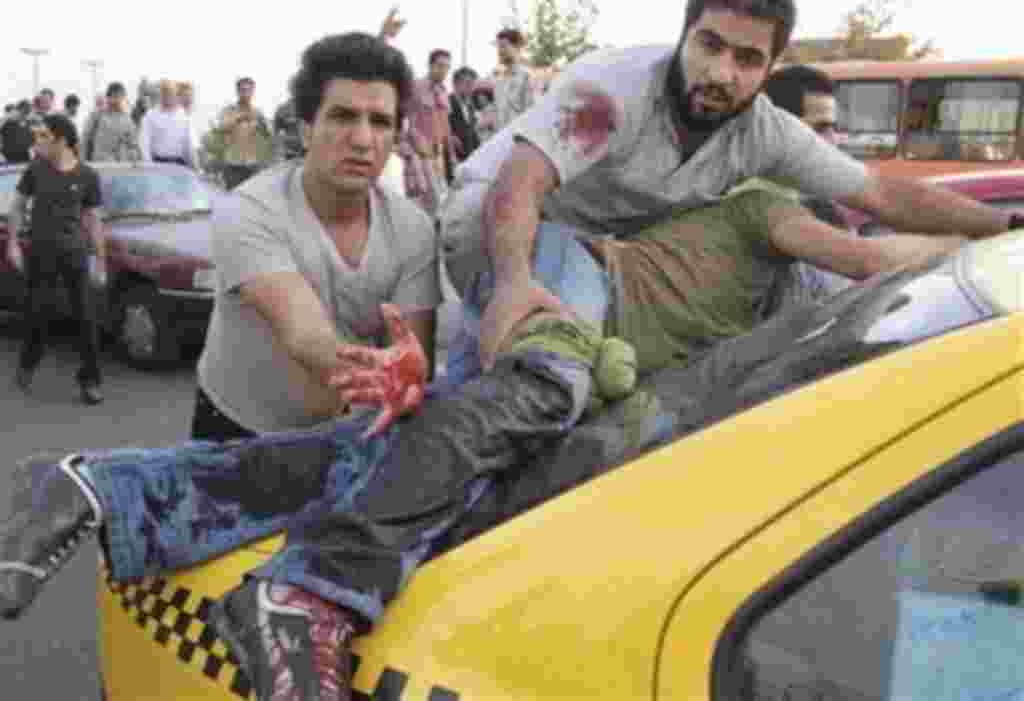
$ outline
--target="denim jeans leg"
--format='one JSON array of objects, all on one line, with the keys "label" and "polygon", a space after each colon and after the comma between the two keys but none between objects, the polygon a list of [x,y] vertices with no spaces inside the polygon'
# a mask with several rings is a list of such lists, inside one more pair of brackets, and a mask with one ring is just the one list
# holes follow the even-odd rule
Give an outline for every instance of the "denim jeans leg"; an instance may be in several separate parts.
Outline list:
[{"label": "denim jeans leg", "polygon": [[[533,262],[534,275],[544,286],[583,319],[599,329],[603,327],[608,308],[610,291],[607,273],[577,239],[578,231],[566,226],[542,222],[537,231]],[[450,344],[446,374],[450,383],[456,386],[480,373],[479,344],[480,319],[493,291],[493,276],[491,272],[482,272],[469,282],[467,289],[461,291],[463,298],[463,310],[461,326]]]},{"label": "denim jeans leg", "polygon": [[114,580],[129,580],[192,566],[282,530],[298,515],[345,507],[390,439],[390,432],[366,443],[359,438],[369,419],[336,424],[330,431],[281,433],[225,443],[195,441],[165,449],[123,449],[87,455],[87,477],[96,490],[105,514],[105,540],[107,560]]}]

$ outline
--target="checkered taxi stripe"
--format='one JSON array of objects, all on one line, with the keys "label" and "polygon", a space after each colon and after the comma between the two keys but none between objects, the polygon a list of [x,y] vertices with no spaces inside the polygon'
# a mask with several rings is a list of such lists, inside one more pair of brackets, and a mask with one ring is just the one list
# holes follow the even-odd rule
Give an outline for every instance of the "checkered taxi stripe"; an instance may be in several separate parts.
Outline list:
[{"label": "checkered taxi stripe", "polygon": [[[181,663],[191,666],[232,694],[245,699],[250,697],[251,683],[223,642],[216,636],[209,622],[214,600],[179,586],[171,586],[168,581],[160,578],[146,578],[134,584],[118,583],[108,579],[107,586],[120,603],[121,607],[142,628],[148,632],[153,641],[175,655]],[[410,697],[405,692],[409,677],[405,672],[385,666],[373,691],[368,693],[353,689],[353,701],[405,701]],[[425,701],[459,701],[460,694],[442,686],[432,685]],[[359,668],[360,658],[353,654],[352,665],[353,674]]]},{"label": "checkered taxi stripe", "polygon": [[187,588],[170,586],[166,579],[148,578],[135,583],[129,584],[108,581],[108,587],[119,600],[122,609],[134,618],[136,624],[147,631],[154,642],[174,653],[182,663],[199,669],[204,675],[241,698],[248,698],[251,688],[249,680],[223,642],[215,634],[209,623],[214,601],[207,597],[197,595]]}]

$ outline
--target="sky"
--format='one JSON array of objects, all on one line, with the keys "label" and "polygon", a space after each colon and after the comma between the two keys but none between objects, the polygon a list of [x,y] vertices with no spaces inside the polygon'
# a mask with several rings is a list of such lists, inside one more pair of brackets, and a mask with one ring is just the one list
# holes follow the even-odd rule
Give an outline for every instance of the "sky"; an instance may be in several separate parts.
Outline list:
[{"label": "sky", "polygon": [[[100,60],[104,64],[95,72],[95,85],[101,92],[109,80],[124,81],[132,96],[140,77],[190,79],[196,84],[199,125],[207,125],[219,109],[234,99],[234,79],[248,74],[257,80],[255,103],[269,113],[286,97],[288,77],[296,70],[301,49],[324,34],[353,30],[376,31],[390,4],[386,2],[345,2],[299,5],[251,3],[174,0],[173,11],[156,11],[148,18],[135,0],[95,0],[89,3],[61,4],[59,21],[41,21],[37,8],[28,3],[5,2],[1,15],[6,29],[0,52],[0,99],[5,103],[32,96],[34,62],[21,48],[46,48],[49,53],[39,59],[40,87],[52,87],[60,98],[75,91],[89,108],[94,94],[93,74],[82,62]],[[974,59],[1024,56],[1019,9],[1009,0],[972,0],[969,5],[928,0],[896,0],[896,31],[934,41],[948,59]],[[425,71],[428,53],[435,47],[451,50],[456,67],[463,62],[463,6],[468,3],[467,62],[483,74],[495,67],[493,36],[511,14],[509,0],[408,0],[399,3],[400,14],[408,21],[396,43],[404,51],[418,74]],[[618,46],[676,42],[682,24],[685,0],[597,0],[600,13],[592,34],[597,43]],[[797,0],[799,17],[794,38],[835,36],[842,15],[856,5],[856,0]],[[531,0],[517,0],[525,12]]]}]

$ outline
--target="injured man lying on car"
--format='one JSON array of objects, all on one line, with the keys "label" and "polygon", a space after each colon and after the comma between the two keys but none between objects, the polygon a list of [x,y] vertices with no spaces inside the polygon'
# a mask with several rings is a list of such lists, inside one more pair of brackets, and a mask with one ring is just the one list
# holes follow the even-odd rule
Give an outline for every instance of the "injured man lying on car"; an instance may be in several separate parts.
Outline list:
[{"label": "injured man lying on car", "polygon": [[[601,247],[539,232],[534,258],[537,279],[573,309],[595,308],[591,301],[574,298],[580,266],[544,266],[544,256],[582,255],[595,271],[632,269],[631,283],[607,289],[620,323],[611,325],[612,314],[569,319],[544,311],[526,318],[503,344],[493,368],[453,385],[431,387],[420,407],[386,428],[369,414],[357,415],[323,430],[274,434],[224,443],[192,442],[164,449],[134,448],[23,460],[0,518],[0,614],[11,619],[23,613],[87,535],[98,533],[111,578],[123,582],[192,566],[279,531],[287,532],[286,546],[220,600],[213,615],[214,627],[247,672],[259,699],[284,698],[275,692],[292,688],[296,698],[346,698],[351,676],[345,651],[352,636],[367,633],[424,560],[573,485],[687,431],[699,413],[723,409],[709,388],[721,363],[758,362],[757,357],[722,359],[733,340],[773,315],[774,333],[806,327],[813,301],[776,314],[797,252],[812,263],[857,278],[933,258],[960,246],[962,238],[902,235],[862,240],[821,223],[798,204],[756,191],[677,216],[630,239]],[[353,349],[366,368],[331,381],[347,402],[387,403],[423,392],[424,376],[393,371],[397,358],[385,350]],[[702,295],[644,270],[645,261],[668,258],[681,270],[701,265]],[[393,340],[409,336],[399,313],[386,312]],[[280,654],[284,634],[300,643],[288,656]],[[685,378],[700,377],[700,391],[686,391]],[[613,327],[618,339],[604,336]]]}]

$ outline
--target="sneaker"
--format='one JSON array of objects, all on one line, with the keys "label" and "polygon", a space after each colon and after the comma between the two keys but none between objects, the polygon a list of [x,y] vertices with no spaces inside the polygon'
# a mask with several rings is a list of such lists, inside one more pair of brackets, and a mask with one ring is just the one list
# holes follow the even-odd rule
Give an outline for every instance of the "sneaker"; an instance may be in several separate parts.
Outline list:
[{"label": "sneaker", "polygon": [[81,398],[84,403],[91,406],[100,404],[104,399],[103,395],[100,390],[98,385],[94,384],[83,384],[81,387]]},{"label": "sneaker", "polygon": [[17,618],[34,600],[46,582],[70,559],[84,538],[94,532],[102,522],[102,510],[94,493],[76,467],[82,460],[81,456],[71,455],[57,463],[44,459],[28,460],[13,473],[13,483],[6,507],[0,514],[0,616],[9,619]]},{"label": "sneaker", "polygon": [[349,614],[337,606],[295,586],[251,579],[224,596],[213,608],[210,624],[226,644],[250,679],[257,701],[348,701],[351,693],[351,658],[347,648],[355,630]]}]

